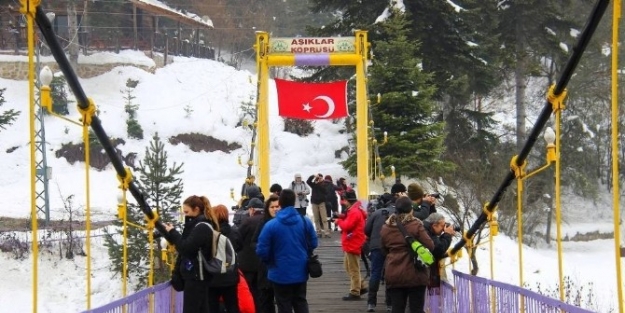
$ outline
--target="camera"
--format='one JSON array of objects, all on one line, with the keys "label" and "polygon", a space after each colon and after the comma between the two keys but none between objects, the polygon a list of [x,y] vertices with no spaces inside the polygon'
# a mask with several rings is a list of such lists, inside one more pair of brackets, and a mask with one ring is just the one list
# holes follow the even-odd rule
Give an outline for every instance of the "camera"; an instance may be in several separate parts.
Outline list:
[{"label": "camera", "polygon": [[435,197],[433,198],[440,199],[441,195],[440,197],[440,193],[431,193],[427,195],[433,197]]},{"label": "camera", "polygon": [[[459,225],[455,225],[454,224],[453,229],[455,232],[459,232],[461,231],[461,227]],[[448,227],[452,224],[448,223],[445,223],[445,227]]]},{"label": "camera", "polygon": [[233,211],[237,211],[239,208],[239,206],[237,205],[235,205],[231,207],[232,212]]}]

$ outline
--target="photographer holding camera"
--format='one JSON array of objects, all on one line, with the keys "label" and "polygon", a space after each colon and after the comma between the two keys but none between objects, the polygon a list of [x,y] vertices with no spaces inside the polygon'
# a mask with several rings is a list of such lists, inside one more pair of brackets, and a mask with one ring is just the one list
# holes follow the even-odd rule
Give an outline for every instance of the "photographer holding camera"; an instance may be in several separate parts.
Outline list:
[{"label": "photographer holding camera", "polygon": [[431,194],[425,195],[423,189],[419,184],[415,183],[408,184],[408,196],[413,203],[413,215],[417,218],[422,221],[426,219],[429,215],[436,212],[435,206],[436,200],[441,195],[435,194]]},{"label": "photographer holding camera", "polygon": [[330,234],[326,224],[327,218],[326,205],[327,193],[326,183],[323,176],[320,172],[319,174],[310,176],[306,182],[310,187],[312,191],[310,201],[312,204],[313,219],[315,226],[317,237],[321,237],[323,234],[326,238],[330,238]]},{"label": "photographer holding camera", "polygon": [[431,251],[436,261],[431,265],[430,272],[430,279],[428,287],[432,288],[436,288],[440,286],[441,276],[446,277],[446,274],[443,267],[440,266],[441,260],[447,257],[447,251],[451,244],[452,238],[456,233],[456,231],[460,231],[460,227],[445,222],[445,217],[441,214],[436,212],[431,214],[425,219],[423,223],[426,231],[434,243],[434,249]]}]

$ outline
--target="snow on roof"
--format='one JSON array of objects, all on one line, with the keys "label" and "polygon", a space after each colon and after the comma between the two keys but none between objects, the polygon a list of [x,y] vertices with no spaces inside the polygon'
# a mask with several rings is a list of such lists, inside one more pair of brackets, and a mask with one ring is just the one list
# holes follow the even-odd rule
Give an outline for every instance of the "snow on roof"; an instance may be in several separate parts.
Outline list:
[{"label": "snow on roof", "polygon": [[163,13],[168,17],[176,20],[183,23],[204,28],[214,28],[212,21],[208,16],[200,16],[194,13],[188,12],[184,12],[173,8],[162,2],[158,0],[131,0],[129,1],[135,4],[142,9],[149,11],[153,13]]}]

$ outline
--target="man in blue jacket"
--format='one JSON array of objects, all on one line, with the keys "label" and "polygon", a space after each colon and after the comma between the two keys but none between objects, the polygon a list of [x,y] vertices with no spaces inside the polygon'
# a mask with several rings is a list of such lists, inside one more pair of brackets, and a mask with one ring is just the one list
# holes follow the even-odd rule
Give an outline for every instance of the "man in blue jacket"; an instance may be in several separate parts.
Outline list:
[{"label": "man in blue jacket", "polygon": [[266,223],[259,236],[255,254],[268,266],[268,278],[273,284],[275,298],[279,313],[309,313],[306,297],[307,283],[308,278],[307,263],[309,251],[314,250],[318,245],[316,233],[310,220],[299,213],[294,207],[296,197],[294,192],[289,189],[285,189],[281,192],[279,201],[281,208],[273,219]]}]

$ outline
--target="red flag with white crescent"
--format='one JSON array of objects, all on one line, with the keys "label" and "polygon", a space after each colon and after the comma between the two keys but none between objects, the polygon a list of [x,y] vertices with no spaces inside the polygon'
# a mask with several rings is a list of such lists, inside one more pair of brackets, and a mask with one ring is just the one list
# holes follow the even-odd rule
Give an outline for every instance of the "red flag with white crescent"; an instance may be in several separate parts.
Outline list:
[{"label": "red flag with white crescent", "polygon": [[311,83],[290,81],[279,79],[275,79],[278,98],[279,115],[286,118],[303,119],[336,119],[348,116],[347,103],[347,80],[324,83]]}]

